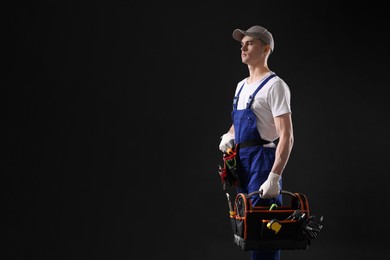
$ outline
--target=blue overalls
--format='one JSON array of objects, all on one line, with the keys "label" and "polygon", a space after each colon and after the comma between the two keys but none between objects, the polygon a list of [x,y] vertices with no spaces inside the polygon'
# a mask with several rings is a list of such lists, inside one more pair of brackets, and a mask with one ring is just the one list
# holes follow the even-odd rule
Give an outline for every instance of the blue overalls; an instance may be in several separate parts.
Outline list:
[{"label": "blue overalls", "polygon": [[[241,87],[238,92],[233,101],[233,106],[232,117],[235,133],[235,141],[238,149],[237,156],[241,166],[239,174],[240,174],[240,185],[237,189],[237,192],[249,194],[254,191],[258,191],[262,183],[266,181],[271,170],[275,159],[275,148],[271,147],[265,147],[262,145],[253,145],[242,147],[239,144],[249,143],[262,140],[259,132],[257,128],[256,119],[255,115],[251,108],[254,98],[258,92],[270,79],[276,75],[272,73],[271,75],[264,80],[250,97],[245,109],[237,110],[237,106],[240,93],[245,83]],[[280,256],[280,250],[258,250],[254,251],[251,251],[251,260],[279,260]],[[276,198],[268,199],[263,199],[255,195],[250,198],[253,206],[268,206],[275,202],[278,205],[282,205],[282,195],[280,195]],[[280,186],[282,183],[280,179]]]}]

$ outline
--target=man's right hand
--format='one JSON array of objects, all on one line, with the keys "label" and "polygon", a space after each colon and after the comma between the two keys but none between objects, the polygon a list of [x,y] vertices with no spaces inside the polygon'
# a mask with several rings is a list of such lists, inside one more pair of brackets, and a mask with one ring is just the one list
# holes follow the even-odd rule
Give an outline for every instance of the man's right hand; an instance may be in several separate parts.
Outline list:
[{"label": "man's right hand", "polygon": [[261,191],[261,197],[265,199],[278,197],[277,196],[280,194],[281,187],[279,182],[281,177],[280,175],[273,172],[270,172],[266,181],[260,186],[259,191]]},{"label": "man's right hand", "polygon": [[229,132],[221,136],[221,141],[219,145],[219,149],[224,153],[226,153],[229,148],[233,148],[234,142],[234,135]]}]

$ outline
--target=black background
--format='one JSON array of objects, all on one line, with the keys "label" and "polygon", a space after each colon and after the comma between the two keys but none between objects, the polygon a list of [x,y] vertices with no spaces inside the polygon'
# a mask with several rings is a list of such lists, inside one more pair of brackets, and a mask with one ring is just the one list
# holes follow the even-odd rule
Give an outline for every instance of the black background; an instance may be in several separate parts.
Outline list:
[{"label": "black background", "polygon": [[218,146],[220,137],[229,127],[232,96],[237,82],[247,76],[247,68],[240,61],[240,45],[230,37],[235,28],[246,29],[255,24],[263,25],[274,34],[275,50],[269,61],[270,68],[288,83],[291,89],[295,143],[291,157],[284,173],[284,189],[307,194],[312,215],[324,215],[324,229],[307,250],[282,251],[282,259],[374,259],[389,253],[387,191],[389,133],[388,106],[388,17],[384,5],[371,2],[346,6],[331,2],[267,1],[185,3],[121,1],[93,2],[39,3],[3,5],[5,24],[3,53],[5,57],[2,84],[7,101],[3,125],[7,130],[6,160],[3,183],[4,209],[8,259],[219,259],[249,259],[247,254],[233,244],[226,199],[216,170],[222,159]]}]

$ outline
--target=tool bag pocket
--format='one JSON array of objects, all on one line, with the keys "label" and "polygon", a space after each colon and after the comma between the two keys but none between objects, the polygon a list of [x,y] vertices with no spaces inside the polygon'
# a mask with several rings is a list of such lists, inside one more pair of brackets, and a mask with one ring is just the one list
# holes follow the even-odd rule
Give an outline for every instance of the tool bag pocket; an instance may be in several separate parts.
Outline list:
[{"label": "tool bag pocket", "polygon": [[245,236],[244,235],[244,221],[235,217],[231,216],[230,219],[231,224],[234,235],[235,234],[241,237]]},{"label": "tool bag pocket", "polygon": [[234,205],[234,209],[230,214],[230,220],[232,229],[234,236],[234,243],[242,249],[245,250],[270,249],[292,250],[293,249],[307,249],[310,242],[308,235],[302,230],[304,221],[303,220],[309,218],[309,210],[307,198],[304,194],[298,193],[292,193],[285,190],[280,193],[289,195],[291,199],[289,205],[285,206],[279,206],[275,208],[260,206],[252,206],[250,197],[258,192],[247,194],[241,193],[237,194]]},{"label": "tool bag pocket", "polygon": [[[295,220],[281,220],[283,221],[275,220],[266,220],[261,220],[260,231],[257,238],[255,233],[254,235],[254,239],[265,240],[291,240],[304,239],[303,233],[299,231],[300,228],[298,222]],[[272,229],[273,224],[277,227]]]}]

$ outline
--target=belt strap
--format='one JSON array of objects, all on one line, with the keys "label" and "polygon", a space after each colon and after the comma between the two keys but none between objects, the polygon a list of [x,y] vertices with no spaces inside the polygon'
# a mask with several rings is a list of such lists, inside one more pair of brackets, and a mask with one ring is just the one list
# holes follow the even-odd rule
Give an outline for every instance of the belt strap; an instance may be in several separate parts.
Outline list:
[{"label": "belt strap", "polygon": [[273,142],[262,139],[258,139],[256,140],[251,140],[243,142],[239,144],[238,143],[238,148],[251,147],[251,146],[262,145],[271,143]]}]

